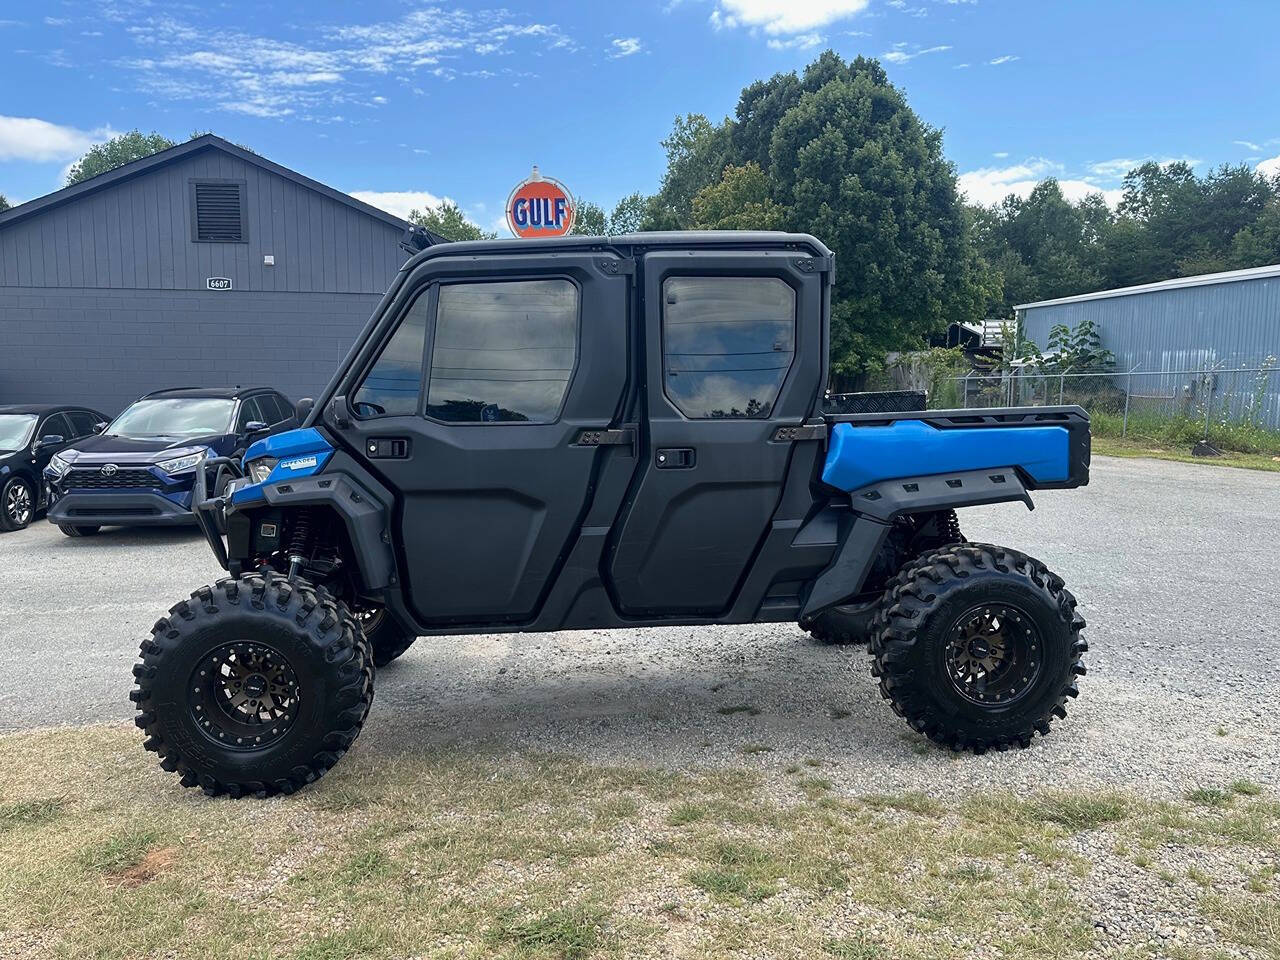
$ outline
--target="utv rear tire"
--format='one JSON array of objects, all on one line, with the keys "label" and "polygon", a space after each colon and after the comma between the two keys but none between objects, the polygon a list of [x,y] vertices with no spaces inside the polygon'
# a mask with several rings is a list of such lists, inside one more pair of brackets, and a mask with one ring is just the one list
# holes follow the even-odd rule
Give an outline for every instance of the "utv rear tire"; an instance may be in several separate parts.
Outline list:
[{"label": "utv rear tire", "polygon": [[325,591],[272,574],[254,574],[204,587],[171,608],[141,644],[141,662],[133,667],[137,685],[129,697],[137,704],[136,724],[146,733],[145,748],[159,754],[162,768],[178,774],[184,787],[199,787],[210,796],[226,793],[232,796],[291,793],[323,776],[354,743],[372,703],[374,671],[372,654],[355,618]]},{"label": "utv rear tire", "polygon": [[914,729],[950,749],[977,752],[1029,746],[1034,734],[1048,735],[1052,719],[1066,717],[1065,700],[1078,696],[1076,678],[1086,673],[1080,657],[1088,648],[1080,633],[1085,623],[1076,611],[1076,601],[1060,579],[1037,560],[1003,547],[967,543],[948,546],[912,561],[886,592],[880,607],[871,644],[882,695]]},{"label": "utv rear tire", "polygon": [[101,527],[97,525],[79,525],[59,524],[58,528],[65,536],[73,538],[80,538],[95,535],[100,531]]},{"label": "utv rear tire", "polygon": [[406,652],[416,640],[416,636],[409,634],[382,608],[356,615],[372,650],[373,660],[377,668],[385,667]]}]

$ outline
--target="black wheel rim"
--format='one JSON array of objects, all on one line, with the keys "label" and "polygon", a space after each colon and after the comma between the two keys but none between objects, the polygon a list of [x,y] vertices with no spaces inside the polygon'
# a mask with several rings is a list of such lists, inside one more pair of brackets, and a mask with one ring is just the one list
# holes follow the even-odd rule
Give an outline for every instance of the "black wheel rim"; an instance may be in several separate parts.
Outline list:
[{"label": "black wheel rim", "polygon": [[361,627],[367,639],[380,625],[384,616],[384,609],[380,607],[372,609],[361,609],[355,611],[355,616]]},{"label": "black wheel rim", "polygon": [[24,525],[30,521],[32,506],[31,493],[22,481],[11,484],[5,496],[5,506],[6,514],[11,523],[19,525]]},{"label": "black wheel rim", "polygon": [[994,603],[975,606],[956,619],[950,630],[945,655],[948,674],[953,687],[960,696],[972,703],[988,706],[1004,705],[1019,699],[1034,686],[1042,668],[1041,639],[1034,621],[1025,611],[1015,605]]},{"label": "black wheel rim", "polygon": [[286,736],[297,716],[301,693],[296,674],[286,659],[273,647],[249,641],[236,641],[219,646],[201,661],[193,675],[191,683],[191,702],[194,719],[206,735],[220,744],[233,749],[251,750],[269,747]]}]

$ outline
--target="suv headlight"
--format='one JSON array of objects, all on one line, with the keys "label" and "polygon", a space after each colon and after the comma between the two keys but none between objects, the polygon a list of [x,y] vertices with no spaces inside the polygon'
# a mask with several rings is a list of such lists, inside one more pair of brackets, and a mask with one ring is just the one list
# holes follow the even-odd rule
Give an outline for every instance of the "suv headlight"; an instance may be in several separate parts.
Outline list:
[{"label": "suv headlight", "polygon": [[247,467],[249,476],[254,484],[259,484],[266,481],[278,463],[278,459],[267,457],[256,459],[249,463]]},{"label": "suv headlight", "polygon": [[47,468],[58,478],[63,477],[70,468],[71,462],[61,454],[55,454],[51,458]]},{"label": "suv headlight", "polygon": [[200,451],[195,453],[188,454],[160,462],[156,465],[164,472],[168,474],[176,474],[191,470],[201,463],[205,459],[206,451]]}]

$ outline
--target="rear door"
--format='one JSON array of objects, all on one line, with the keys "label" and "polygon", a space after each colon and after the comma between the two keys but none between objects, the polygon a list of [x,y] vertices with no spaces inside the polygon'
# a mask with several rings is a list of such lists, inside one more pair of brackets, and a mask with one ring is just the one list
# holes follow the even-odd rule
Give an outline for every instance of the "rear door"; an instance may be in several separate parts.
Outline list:
[{"label": "rear door", "polygon": [[[610,253],[561,253],[481,257],[442,257],[424,262],[401,288],[389,310],[395,319],[358,359],[339,399],[325,409],[325,421],[396,495],[397,539],[409,602],[419,619],[428,625],[533,621],[561,570],[595,494],[595,478],[606,457],[633,457],[630,445],[613,445],[601,430],[617,425],[632,381],[628,331],[629,263]],[[349,423],[334,414],[348,408]]]},{"label": "rear door", "polygon": [[822,277],[813,270],[815,258],[793,251],[707,251],[647,254],[642,261],[643,325],[645,344],[645,446],[627,508],[615,526],[609,580],[619,610],[630,616],[714,616],[728,610],[764,539],[784,488],[792,443],[773,440],[778,427],[801,424],[812,413],[822,381]]}]

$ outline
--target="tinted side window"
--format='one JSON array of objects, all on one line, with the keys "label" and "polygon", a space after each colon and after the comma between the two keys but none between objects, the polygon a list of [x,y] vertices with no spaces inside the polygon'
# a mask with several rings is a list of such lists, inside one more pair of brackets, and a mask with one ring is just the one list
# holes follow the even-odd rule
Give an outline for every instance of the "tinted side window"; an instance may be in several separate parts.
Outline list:
[{"label": "tinted side window", "polygon": [[257,398],[249,398],[242,401],[239,414],[237,418],[237,432],[243,431],[249,423],[255,421],[266,422],[266,418],[258,406]]},{"label": "tinted side window", "polygon": [[62,413],[50,415],[39,428],[35,436],[39,439],[45,436],[56,435],[61,436],[66,440],[71,440],[75,434]]},{"label": "tinted side window", "polygon": [[94,415],[86,411],[69,411],[65,415],[70,422],[72,429],[72,436],[79,438],[92,434],[95,423],[99,422]]},{"label": "tinted side window", "polygon": [[262,419],[270,425],[275,425],[285,418],[281,413],[277,399],[274,394],[264,394],[257,398],[258,405],[263,415]]},{"label": "tinted side window", "polygon": [[433,347],[427,410],[429,416],[447,422],[550,422],[556,419],[575,365],[579,315],[577,287],[565,279],[546,279],[445,285],[440,291]]},{"label": "tinted side window", "polygon": [[353,408],[358,416],[365,417],[387,415],[411,415],[417,413],[421,379],[429,300],[425,292],[416,299],[353,396]]},{"label": "tinted side window", "polygon": [[776,278],[706,277],[677,277],[667,279],[663,286],[664,383],[667,396],[685,416],[695,419],[716,418],[768,418],[794,356],[796,299],[793,288]]},{"label": "tinted side window", "polygon": [[278,422],[286,420],[290,418],[294,415],[294,407],[287,397],[280,394],[273,394],[272,396],[278,411]]}]

